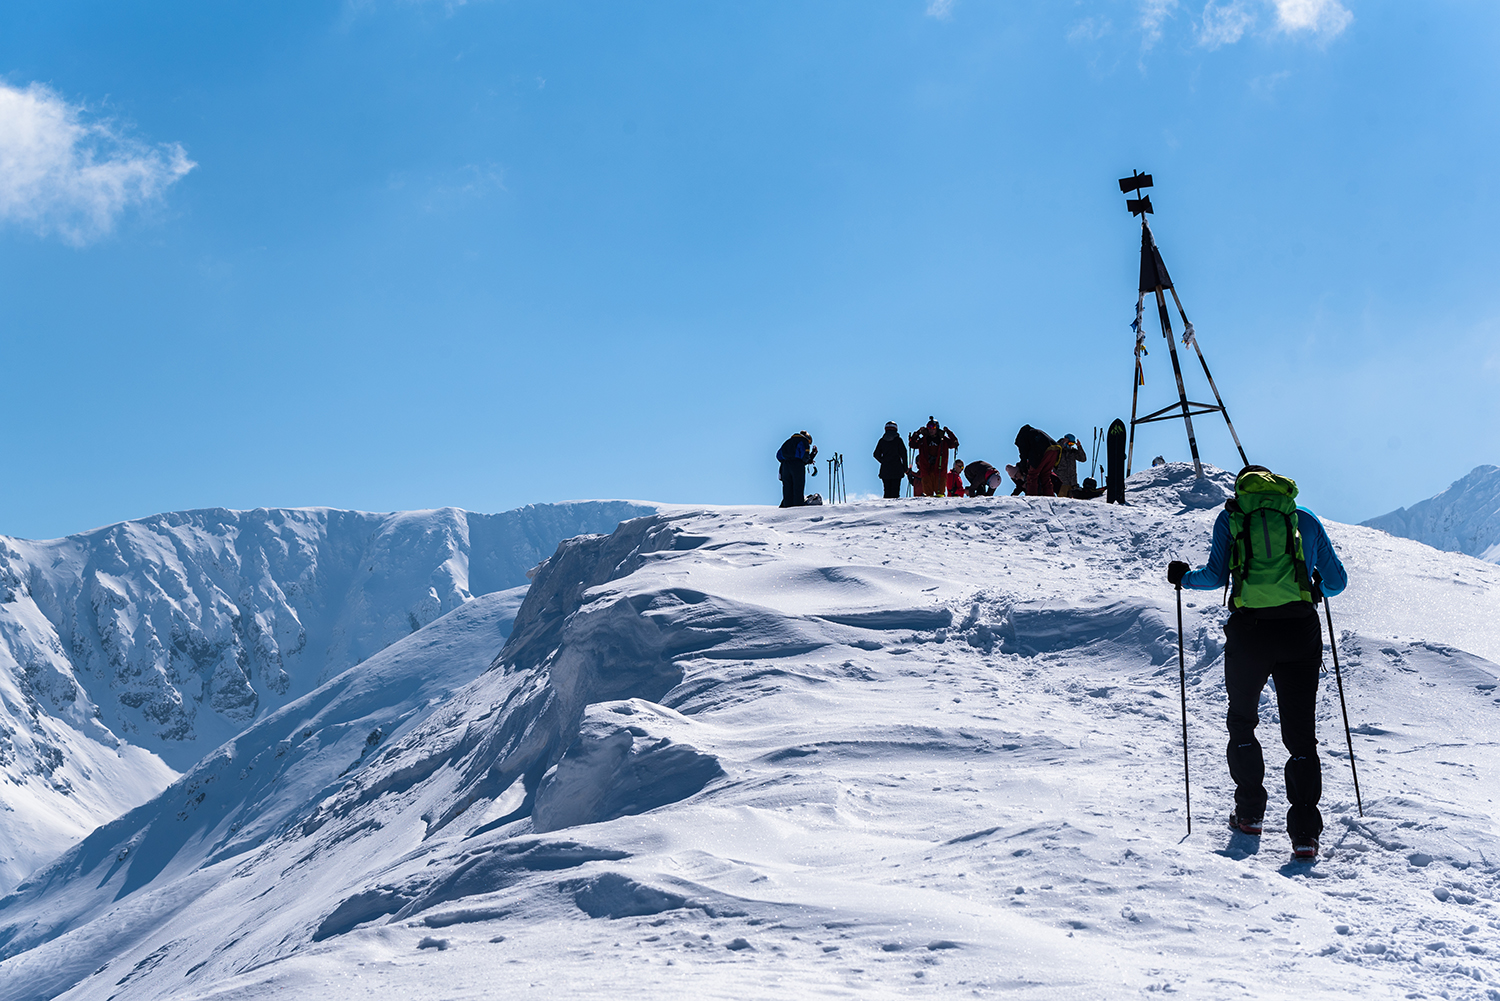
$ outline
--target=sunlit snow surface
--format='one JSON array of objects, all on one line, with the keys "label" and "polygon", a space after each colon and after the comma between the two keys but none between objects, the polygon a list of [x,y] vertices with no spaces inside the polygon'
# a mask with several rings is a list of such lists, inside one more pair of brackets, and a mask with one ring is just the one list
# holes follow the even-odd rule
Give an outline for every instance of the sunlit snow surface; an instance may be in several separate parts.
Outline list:
[{"label": "sunlit snow surface", "polygon": [[1132,506],[1019,498],[866,502],[822,508],[681,508],[626,523],[612,536],[565,543],[536,577],[494,666],[435,703],[446,681],[495,657],[494,606],[472,601],[227,743],[155,801],[97,832],[0,905],[0,998],[189,998],[788,997],[1351,997],[1494,998],[1499,987],[1500,794],[1500,567],[1354,526],[1328,525],[1352,578],[1333,609],[1366,810],[1357,816],[1331,668],[1320,698],[1327,828],[1317,864],[1292,864],[1277,812],[1284,806],[1273,700],[1261,707],[1273,809],[1261,841],[1229,832],[1219,595],[1184,596],[1194,833],[1185,837],[1174,593],[1161,578],[1168,559],[1202,560],[1215,510],[1181,503],[1192,473],[1174,464],[1132,480]]}]

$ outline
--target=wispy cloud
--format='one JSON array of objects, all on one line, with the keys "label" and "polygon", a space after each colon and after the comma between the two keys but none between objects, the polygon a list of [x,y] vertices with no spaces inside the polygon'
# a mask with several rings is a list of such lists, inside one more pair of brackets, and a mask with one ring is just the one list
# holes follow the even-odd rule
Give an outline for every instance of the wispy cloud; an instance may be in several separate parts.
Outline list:
[{"label": "wispy cloud", "polygon": [[1110,20],[1106,17],[1090,16],[1079,21],[1070,28],[1067,37],[1070,42],[1082,42],[1095,41],[1110,33],[1112,26]]},{"label": "wispy cloud", "polygon": [[1142,47],[1146,50],[1153,48],[1163,37],[1165,23],[1172,15],[1178,5],[1177,0],[1143,0],[1140,7],[1141,11],[1140,25],[1142,32]]},{"label": "wispy cloud", "polygon": [[1291,72],[1286,70],[1273,73],[1253,78],[1249,84],[1251,92],[1262,97],[1270,98],[1280,86],[1291,78]]},{"label": "wispy cloud", "polygon": [[942,20],[950,20],[956,0],[928,0],[925,12],[927,16],[933,17]]},{"label": "wispy cloud", "polygon": [[[1211,50],[1235,44],[1257,29],[1264,13],[1270,16],[1270,25],[1262,30],[1261,35],[1311,35],[1325,42],[1340,34],[1352,23],[1354,16],[1339,0],[1206,0],[1200,15],[1195,20],[1194,31],[1198,45]],[[1150,51],[1164,37],[1170,20],[1176,16],[1180,0],[1137,0],[1135,6],[1138,11],[1143,50]],[[1087,19],[1070,30],[1069,39],[1075,41],[1088,37],[1087,26],[1092,19]]]},{"label": "wispy cloud", "polygon": [[82,245],[108,234],[126,208],[158,198],[168,187],[195,167],[179,143],[150,145],[126,133],[117,123],[106,119],[90,119],[84,106],[71,104],[47,87],[35,83],[22,89],[0,84],[0,222],[24,226],[44,236],[57,235],[70,244]]},{"label": "wispy cloud", "polygon": [[1272,0],[1276,11],[1278,29],[1287,33],[1309,33],[1330,39],[1344,31],[1353,20],[1353,13],[1336,0]]},{"label": "wispy cloud", "polygon": [[1210,0],[1203,9],[1198,29],[1198,42],[1211,50],[1238,42],[1255,23],[1256,17],[1247,0],[1230,0],[1220,3]]}]

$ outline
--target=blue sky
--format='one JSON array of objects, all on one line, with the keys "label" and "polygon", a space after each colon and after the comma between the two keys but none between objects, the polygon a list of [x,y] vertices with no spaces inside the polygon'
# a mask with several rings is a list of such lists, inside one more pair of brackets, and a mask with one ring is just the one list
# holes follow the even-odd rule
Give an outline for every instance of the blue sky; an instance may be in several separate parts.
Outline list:
[{"label": "blue sky", "polygon": [[[1479,2],[1081,0],[1076,3],[889,2],[604,4],[530,0],[112,4],[11,1],[0,12],[0,356],[6,427],[0,534],[45,538],[169,509],[298,505],[499,510],[531,502],[605,496],[688,502],[775,503],[775,447],[798,428],[847,456],[850,491],[878,490],[871,450],[886,419],[908,430],[934,413],[959,434],[964,458],[1011,462],[1020,423],[1081,436],[1129,412],[1138,234],[1114,182],[1135,167],[1156,176],[1154,231],[1251,459],[1295,476],[1320,514],[1353,522],[1432,495],[1478,463],[1500,463],[1500,294],[1496,288],[1500,6]],[[1164,343],[1152,326],[1143,411],[1176,398]],[[1181,426],[1142,430],[1137,455],[1188,458]],[[1206,460],[1238,465],[1223,425],[1199,421]],[[1189,395],[1209,395],[1192,362]]]}]

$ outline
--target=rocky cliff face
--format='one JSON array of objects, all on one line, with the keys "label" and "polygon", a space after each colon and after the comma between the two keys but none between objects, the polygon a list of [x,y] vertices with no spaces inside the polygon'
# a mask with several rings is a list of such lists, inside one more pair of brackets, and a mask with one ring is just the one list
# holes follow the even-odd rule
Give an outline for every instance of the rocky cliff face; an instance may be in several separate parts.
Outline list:
[{"label": "rocky cliff face", "polygon": [[652,510],[639,505],[608,501],[528,507],[494,516],[453,509],[385,514],[319,509],[204,510],[164,514],[47,542],[0,538],[0,766],[12,787],[0,816],[0,890],[97,824],[150,797],[205,753],[251,723],[479,595],[526,584],[526,572],[572,535],[611,532],[620,521]]}]

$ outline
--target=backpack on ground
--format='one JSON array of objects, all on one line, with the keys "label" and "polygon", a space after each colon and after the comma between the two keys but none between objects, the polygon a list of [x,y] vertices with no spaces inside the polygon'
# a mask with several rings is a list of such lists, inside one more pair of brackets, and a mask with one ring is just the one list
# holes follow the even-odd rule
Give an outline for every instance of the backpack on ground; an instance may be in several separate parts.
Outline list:
[{"label": "backpack on ground", "polygon": [[1231,591],[1229,602],[1231,609],[1268,609],[1314,603],[1313,590],[1305,560],[1295,500],[1299,490],[1292,479],[1266,471],[1253,470],[1240,474],[1235,483],[1235,496],[1224,505],[1229,514]]}]

